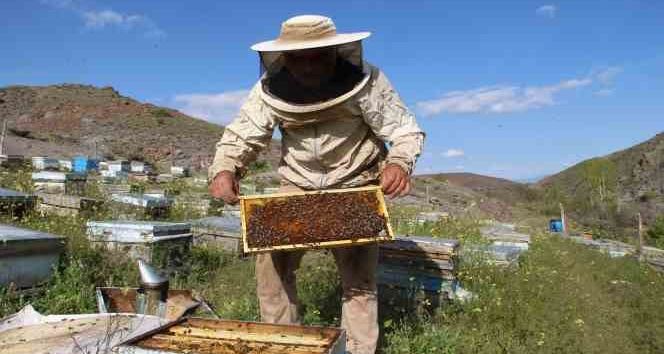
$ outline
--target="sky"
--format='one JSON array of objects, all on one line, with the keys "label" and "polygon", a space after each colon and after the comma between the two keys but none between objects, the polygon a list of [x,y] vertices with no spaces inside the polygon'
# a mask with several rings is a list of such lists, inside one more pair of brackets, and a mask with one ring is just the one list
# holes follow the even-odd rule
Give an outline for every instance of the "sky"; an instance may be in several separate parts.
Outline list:
[{"label": "sky", "polygon": [[664,129],[664,2],[659,0],[599,1],[535,1],[523,0],[485,1],[162,1],[132,0],[99,1],[85,0],[4,0],[0,4],[0,86],[78,83],[115,87],[121,94],[151,103],[172,107],[194,116],[221,124],[230,123],[259,74],[257,55],[248,48],[256,42],[276,38],[282,21],[299,14],[322,14],[334,19],[338,32],[372,31],[373,35],[364,42],[365,59],[382,68],[427,133],[424,151],[418,162],[416,173],[471,172],[518,180],[532,180],[561,170],[585,159],[622,149],[648,139]]}]

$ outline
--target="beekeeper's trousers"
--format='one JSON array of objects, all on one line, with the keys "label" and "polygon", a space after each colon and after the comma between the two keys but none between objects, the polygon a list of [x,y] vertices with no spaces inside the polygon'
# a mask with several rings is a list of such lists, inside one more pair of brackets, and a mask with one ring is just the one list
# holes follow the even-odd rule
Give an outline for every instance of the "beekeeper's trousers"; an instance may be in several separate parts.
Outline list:
[{"label": "beekeeper's trousers", "polygon": [[[341,327],[346,330],[348,354],[371,354],[375,353],[379,333],[378,318],[377,290],[375,277],[378,255],[377,244],[332,249],[341,280],[343,290]],[[261,321],[269,323],[300,324],[295,273],[304,254],[304,251],[278,251],[270,253],[259,254],[256,259],[257,293],[260,305]],[[289,185],[281,187],[280,192],[298,191],[297,187]]]}]

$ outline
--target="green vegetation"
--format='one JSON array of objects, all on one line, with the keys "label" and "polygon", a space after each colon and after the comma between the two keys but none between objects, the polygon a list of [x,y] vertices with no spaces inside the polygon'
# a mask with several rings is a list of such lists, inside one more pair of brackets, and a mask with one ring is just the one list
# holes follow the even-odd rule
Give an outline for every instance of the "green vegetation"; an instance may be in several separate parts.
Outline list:
[{"label": "green vegetation", "polygon": [[647,234],[648,239],[649,243],[654,245],[658,248],[664,248],[664,215],[659,215],[656,219],[652,226],[648,229]]},{"label": "green vegetation", "polygon": [[173,115],[170,110],[163,108],[156,108],[151,111],[151,114],[155,117],[159,118],[160,117],[172,117]]},{"label": "green vegetation", "polygon": [[23,192],[32,192],[34,188],[31,177],[32,171],[30,165],[27,163],[14,171],[10,171],[5,169],[0,169],[0,187],[11,189]]},{"label": "green vegetation", "polygon": [[[458,273],[462,286],[475,295],[466,302],[454,302],[429,312],[419,308],[381,318],[384,337],[381,346],[384,353],[659,353],[664,351],[664,276],[630,258],[614,259],[596,251],[557,237],[538,236],[516,266],[495,267],[479,259],[463,258]],[[43,287],[27,293],[0,287],[0,318],[14,312],[30,302],[41,313],[88,313],[96,311],[94,288],[98,286],[138,286],[136,263],[127,260],[126,255],[93,249],[85,237],[85,222],[90,219],[108,218],[102,209],[89,217],[43,217],[32,213],[21,219],[4,218],[0,221],[67,236],[66,250],[55,270],[55,275]],[[223,319],[259,320],[258,302],[256,296],[253,259],[239,257],[214,248],[194,246],[181,271],[171,278],[171,287],[193,289],[207,299]],[[328,252],[308,252],[298,272],[298,287],[305,324],[338,326],[340,322],[341,288],[334,261]],[[461,239],[463,244],[483,242],[479,230],[482,224],[478,219],[446,218],[435,222],[401,223],[397,232]],[[664,238],[664,217],[660,216],[647,232],[648,239],[655,243]],[[168,218],[172,220],[184,220],[196,215],[191,209],[177,206]],[[391,216],[403,220],[413,217],[417,210],[409,208],[392,208]],[[185,183],[172,186],[181,196],[190,194],[193,188]],[[21,179],[0,177],[0,185],[16,187]],[[601,182],[595,188],[595,198],[599,204],[603,194],[609,200],[610,192],[599,192]]]},{"label": "green vegetation", "polygon": [[559,238],[539,237],[531,245],[531,249],[521,261],[518,267],[498,268],[483,264],[471,264],[463,267],[459,276],[465,287],[476,294],[476,298],[470,302],[448,306],[428,319],[407,319],[387,336],[387,353],[658,353],[664,350],[664,313],[662,309],[664,297],[664,276],[631,259],[610,259],[605,255]]},{"label": "green vegetation", "polygon": [[441,218],[437,221],[416,221],[418,209],[413,207],[394,206],[390,208],[389,213],[392,225],[396,234],[403,235],[429,235],[442,238],[457,239],[462,242],[481,243],[482,239],[480,232],[480,228],[483,224],[479,219],[473,218],[465,218],[445,217]]}]

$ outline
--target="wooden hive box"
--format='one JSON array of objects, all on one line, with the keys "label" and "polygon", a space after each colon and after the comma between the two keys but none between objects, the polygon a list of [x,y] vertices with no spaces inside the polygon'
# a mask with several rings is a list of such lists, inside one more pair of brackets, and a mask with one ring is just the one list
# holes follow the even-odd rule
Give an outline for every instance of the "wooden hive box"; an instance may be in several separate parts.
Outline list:
[{"label": "wooden hive box", "polygon": [[379,250],[378,283],[381,283],[400,286],[408,288],[414,285],[429,291],[439,291],[448,286],[450,282],[456,280],[456,267],[459,244],[457,240],[440,239],[422,236],[412,236],[408,237],[397,237],[395,242],[382,245]]},{"label": "wooden hive box", "polygon": [[342,329],[334,328],[272,324],[226,320],[216,320],[197,318],[185,318],[185,319],[171,323],[122,344],[117,349],[120,354],[138,354],[157,353],[164,354],[187,353],[204,353],[227,354],[241,353],[248,354],[273,354],[280,353],[303,354],[345,354],[345,333]]},{"label": "wooden hive box", "polygon": [[[287,250],[342,247],[395,240],[389,220],[389,216],[382,191],[379,185],[355,188],[300,192],[245,196],[240,197],[243,247],[245,253],[254,253]],[[276,211],[282,210],[275,205],[283,205],[288,202],[289,215],[278,211],[267,229],[281,233],[286,240],[280,244],[268,245],[257,244],[256,237],[252,232],[254,212],[263,212],[264,208],[269,207]],[[333,238],[333,230],[342,224],[352,228],[363,224],[369,217],[374,223],[381,219],[384,223],[381,230],[377,235],[361,234],[356,234],[346,237]],[[348,201],[355,197],[358,202],[352,205],[345,205],[337,204],[342,215],[329,215],[335,213],[317,213],[312,210],[335,210],[334,207],[326,209],[324,204],[333,205],[335,200]],[[296,236],[307,233],[300,231],[311,229],[314,222],[316,230],[328,230],[328,234],[314,241],[310,239],[302,241],[302,237]],[[350,212],[356,206],[362,204],[361,209],[375,214],[358,215]],[[317,215],[316,219],[299,220],[292,215]],[[324,201],[321,205],[311,206],[316,201]],[[343,217],[343,224],[338,220],[334,217]],[[356,231],[350,229],[345,233],[352,233]],[[305,199],[309,196],[317,196],[310,197],[308,203]]]}]

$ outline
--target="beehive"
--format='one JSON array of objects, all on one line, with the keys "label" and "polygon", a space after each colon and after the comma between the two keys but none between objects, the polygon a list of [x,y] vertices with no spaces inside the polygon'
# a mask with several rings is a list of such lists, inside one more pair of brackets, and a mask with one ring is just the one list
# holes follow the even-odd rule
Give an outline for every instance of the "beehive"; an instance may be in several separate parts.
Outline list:
[{"label": "beehive", "polygon": [[221,216],[216,216],[199,219],[192,222],[192,232],[194,235],[194,244],[219,248],[232,253],[242,253],[241,222],[239,217],[231,214]]},{"label": "beehive", "polygon": [[19,288],[26,288],[35,286],[48,279],[51,275],[60,255],[64,250],[65,241],[62,237],[43,232],[0,224],[0,287],[8,286],[12,283]]},{"label": "beehive", "polygon": [[339,247],[357,245],[392,240],[394,236],[389,221],[389,217],[381,189],[377,186],[305,192],[282,193],[241,197],[240,203],[244,253],[252,253],[285,250]]},{"label": "beehive", "polygon": [[128,258],[136,260],[143,259],[154,265],[171,273],[179,269],[185,265],[184,260],[190,251],[190,247],[192,242],[191,225],[187,223],[148,221],[131,221],[114,220],[110,221],[87,221],[87,236],[92,245],[100,248],[124,253]]},{"label": "beehive", "polygon": [[169,354],[174,353],[257,354],[291,353],[296,354],[345,354],[345,332],[339,328],[312,327],[223,320],[216,320],[197,318],[187,318],[170,324],[123,344],[118,347],[118,352],[122,354],[157,353]]},{"label": "beehive", "polygon": [[419,236],[401,237],[397,236],[395,242],[383,244],[379,250],[379,262],[377,272],[377,278],[380,310],[381,316],[400,316],[417,311],[421,309],[434,310],[450,300],[457,286],[456,273],[457,256],[459,245],[458,241]]}]

